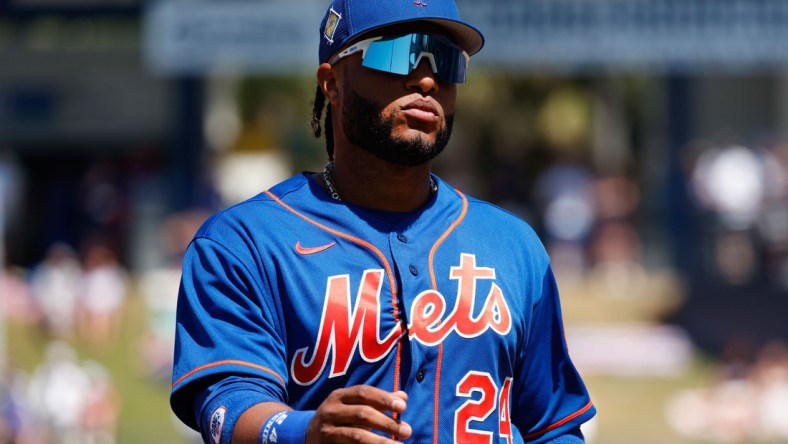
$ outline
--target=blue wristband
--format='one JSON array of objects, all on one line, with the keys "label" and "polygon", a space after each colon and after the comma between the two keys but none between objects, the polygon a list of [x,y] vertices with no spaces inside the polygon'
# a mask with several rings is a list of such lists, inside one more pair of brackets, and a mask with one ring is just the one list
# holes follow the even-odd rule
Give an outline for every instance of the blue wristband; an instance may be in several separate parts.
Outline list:
[{"label": "blue wristband", "polygon": [[256,404],[266,401],[266,397],[255,391],[249,390],[244,383],[232,382],[228,379],[211,387],[211,392],[205,391],[195,404],[199,406],[200,429],[204,442],[214,444],[223,444],[230,443],[235,423],[245,411]]},{"label": "blue wristband", "polygon": [[305,444],[307,428],[316,411],[283,411],[273,414],[263,426],[259,435],[259,444],[267,444],[271,443],[282,444]]}]

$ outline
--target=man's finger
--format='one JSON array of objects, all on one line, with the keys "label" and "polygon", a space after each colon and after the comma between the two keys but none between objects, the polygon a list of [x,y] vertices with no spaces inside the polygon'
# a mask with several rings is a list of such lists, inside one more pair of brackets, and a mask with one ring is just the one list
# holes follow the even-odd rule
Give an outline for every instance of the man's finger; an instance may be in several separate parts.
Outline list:
[{"label": "man's finger", "polygon": [[[329,438],[328,441],[333,443],[370,444],[397,444],[402,442],[394,440],[388,435],[382,435],[374,433],[372,431],[361,429],[356,427],[336,426],[322,431],[324,437]],[[402,440],[409,438],[410,434],[406,436],[393,435]]]},{"label": "man's finger", "polygon": [[411,426],[405,422],[397,420],[381,411],[370,406],[357,404],[353,405],[343,404],[338,404],[329,408],[325,413],[328,420],[327,423],[336,426],[346,426],[370,430],[375,430],[401,438],[408,438],[412,433]]},{"label": "man's finger", "polygon": [[404,392],[392,393],[375,387],[363,385],[359,385],[335,392],[339,396],[342,403],[350,405],[366,405],[374,408],[380,411],[391,411],[396,413],[400,413],[404,412],[407,406],[406,400],[407,396]]}]

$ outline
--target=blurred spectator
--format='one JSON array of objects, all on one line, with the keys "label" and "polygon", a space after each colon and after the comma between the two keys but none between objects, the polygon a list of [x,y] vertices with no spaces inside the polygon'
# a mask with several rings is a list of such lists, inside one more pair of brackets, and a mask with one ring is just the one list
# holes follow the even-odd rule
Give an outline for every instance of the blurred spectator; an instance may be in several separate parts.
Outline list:
[{"label": "blurred spectator", "polygon": [[30,287],[28,284],[25,270],[18,267],[11,266],[7,266],[0,271],[0,316],[4,316],[8,319],[15,319],[30,323],[38,320],[38,309],[33,301]]},{"label": "blurred spectator", "polygon": [[35,267],[31,275],[31,288],[33,296],[42,315],[45,328],[53,334],[59,337],[69,337],[73,331],[76,310],[82,277],[82,269],[75,252],[71,247],[63,243],[55,243],[48,249],[42,262]]},{"label": "blurred spectator", "polygon": [[175,317],[180,277],[180,270],[174,267],[162,267],[145,273],[141,278],[141,292],[147,311],[148,326],[141,339],[140,348],[141,362],[144,367],[143,372],[154,379],[169,383],[171,378],[175,328]]},{"label": "blurred spectator", "polygon": [[117,392],[109,374],[102,364],[95,361],[79,362],[75,351],[68,343],[57,340],[47,346],[44,362],[37,366],[29,380],[17,372],[0,400],[4,401],[4,420],[0,430],[5,430],[4,442],[20,444],[114,444],[116,440],[116,431],[120,404]]},{"label": "blurred spectator", "polygon": [[703,208],[713,212],[724,227],[734,230],[750,228],[758,215],[765,191],[765,167],[763,161],[754,150],[741,146],[731,146],[720,149],[716,147],[701,152],[692,173],[692,187],[696,197]]},{"label": "blurred spectator", "polygon": [[88,361],[83,364],[84,371],[90,382],[90,387],[86,394],[86,399],[84,411],[82,415],[82,430],[81,443],[88,444],[114,444],[120,407],[118,396],[110,375],[102,365],[95,361]]},{"label": "blurred spectator", "polygon": [[23,442],[22,439],[28,417],[25,404],[23,383],[21,373],[15,370],[9,369],[3,373],[3,382],[0,386],[0,442],[5,443],[14,443]]},{"label": "blurred spectator", "polygon": [[118,241],[124,238],[127,232],[128,214],[128,204],[123,183],[124,176],[120,167],[117,162],[107,159],[96,159],[90,166],[82,178],[81,187],[79,193],[83,219],[81,228],[84,233],[102,233],[107,236]]},{"label": "blurred spectator", "polygon": [[217,160],[217,164],[214,169],[213,179],[220,194],[223,206],[231,205],[251,197],[267,189],[290,175],[291,168],[287,154],[284,150],[276,149],[267,149],[250,152],[237,152],[225,154]]},{"label": "blurred spectator", "polygon": [[669,425],[680,435],[696,440],[714,443],[735,442],[784,442],[788,437],[788,352],[784,343],[772,342],[763,347],[756,359],[743,368],[740,360],[736,359],[731,363],[737,370],[729,372],[724,362],[720,380],[710,387],[685,389],[675,395],[666,406],[666,415]]},{"label": "blurred spectator", "polygon": [[536,185],[536,196],[544,210],[544,228],[549,239],[572,242],[582,242],[590,233],[595,217],[593,186],[595,180],[593,174],[583,165],[576,163],[560,163],[548,169],[538,178]]},{"label": "blurred spectator", "polygon": [[535,198],[543,218],[542,225],[545,237],[545,243],[550,253],[559,282],[566,283],[573,283],[579,280],[587,270],[588,265],[585,259],[585,243],[595,223],[595,214],[593,189],[594,177],[587,167],[579,163],[558,163],[547,169],[537,179],[535,186]]},{"label": "blurred spectator", "polygon": [[210,213],[200,210],[189,210],[169,216],[165,221],[161,234],[167,257],[163,266],[145,272],[140,279],[140,292],[146,307],[148,324],[140,343],[141,361],[144,366],[143,373],[168,385],[171,381],[177,300],[180,282],[182,258],[194,234]]},{"label": "blurred spectator", "polygon": [[602,222],[620,220],[627,220],[632,221],[635,215],[641,200],[641,193],[638,184],[631,179],[623,176],[606,176],[597,179],[594,187],[595,191],[595,202],[597,218]]},{"label": "blurred spectator", "polygon": [[79,328],[81,336],[93,345],[105,348],[114,345],[119,335],[122,324],[122,316],[127,296],[128,277],[126,272],[119,262],[116,253],[108,246],[100,242],[93,242],[88,245],[84,257],[84,278],[80,295]]},{"label": "blurred spectator", "polygon": [[589,167],[574,161],[562,161],[549,168],[538,178],[535,191],[543,215],[543,230],[559,282],[565,295],[580,294],[587,296],[636,300],[647,297],[661,300],[660,309],[672,310],[680,298],[681,290],[673,270],[653,264],[647,267],[637,221],[641,194],[637,183],[625,176],[610,176],[598,177]]},{"label": "blurred spectator", "polygon": [[709,253],[710,274],[722,278],[725,283],[735,286],[743,285],[752,279],[764,277],[763,272],[776,284],[783,285],[788,245],[788,170],[773,145],[754,148],[733,144],[724,148],[710,147],[701,150],[694,162],[691,178],[691,190],[700,211],[705,218],[704,224],[708,241],[705,248]]},{"label": "blurred spectator", "polygon": [[68,443],[79,442],[82,417],[87,401],[87,393],[90,387],[90,380],[77,361],[76,353],[67,343],[59,341],[54,341],[46,349],[45,361],[33,372],[30,389],[31,402],[37,418],[46,429],[48,436],[48,442],[59,443]]},{"label": "blurred spectator", "polygon": [[604,224],[596,228],[588,249],[590,266],[586,279],[595,289],[599,296],[618,298],[631,298],[642,296],[655,288],[647,285],[650,277],[642,263],[640,241],[635,226],[627,222],[617,221]]},{"label": "blurred spectator", "polygon": [[715,240],[713,248],[714,263],[719,274],[725,283],[732,285],[739,285],[747,283],[755,276],[757,267],[755,247],[748,233],[740,231],[732,231],[718,234]]},{"label": "blurred spectator", "polygon": [[759,396],[757,409],[759,413],[758,422],[758,427],[763,438],[767,440],[788,440],[788,348],[782,342],[773,342],[764,347],[757,365],[753,370],[753,375],[752,379]]},{"label": "blurred spectator", "polygon": [[599,178],[593,183],[595,223],[587,244],[589,270],[587,278],[598,286],[601,293],[609,297],[640,297],[650,289],[654,290],[653,286],[648,285],[649,274],[643,263],[641,240],[634,221],[640,196],[637,184],[625,177],[612,176]]}]

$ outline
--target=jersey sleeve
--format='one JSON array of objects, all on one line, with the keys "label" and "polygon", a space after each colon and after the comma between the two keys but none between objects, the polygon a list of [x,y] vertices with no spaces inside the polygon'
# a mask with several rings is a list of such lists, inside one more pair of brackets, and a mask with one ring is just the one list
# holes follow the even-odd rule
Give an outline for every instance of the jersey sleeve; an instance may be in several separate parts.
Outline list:
[{"label": "jersey sleeve", "polygon": [[541,287],[533,304],[530,330],[526,345],[521,352],[520,360],[521,364],[519,377],[515,375],[515,384],[512,394],[511,416],[515,425],[520,431],[526,443],[544,443],[549,442],[576,429],[596,413],[584,384],[569,356],[565,338],[557,287],[552,270],[548,265]]},{"label": "jersey sleeve", "polygon": [[203,237],[193,240],[185,255],[178,301],[171,406],[176,415],[186,424],[196,429],[195,397],[207,387],[228,376],[241,376],[255,379],[269,397],[268,401],[286,402],[286,379],[287,372],[284,330],[277,306],[265,281],[265,274],[251,250],[240,244],[229,247],[213,239]]}]

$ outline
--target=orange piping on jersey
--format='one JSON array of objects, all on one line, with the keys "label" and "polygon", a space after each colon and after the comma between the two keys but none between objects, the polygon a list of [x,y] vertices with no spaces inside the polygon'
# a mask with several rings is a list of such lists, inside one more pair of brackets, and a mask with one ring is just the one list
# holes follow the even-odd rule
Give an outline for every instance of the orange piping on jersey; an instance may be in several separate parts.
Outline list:
[{"label": "orange piping on jersey", "polygon": [[265,367],[244,361],[234,360],[224,360],[202,365],[188,372],[173,383],[171,389],[173,389],[184,380],[198,372],[211,368],[224,365],[238,365],[253,368],[270,374],[276,377],[280,381],[283,386],[286,386],[284,379],[274,371]]},{"label": "orange piping on jersey", "polygon": [[[397,295],[398,291],[394,277],[393,271],[386,258],[380,250],[370,243],[361,239],[326,226],[316,221],[301,213],[285,203],[271,192],[268,189],[265,193],[284,208],[306,221],[328,232],[345,239],[363,246],[370,250],[379,257],[383,264],[389,280],[392,291],[392,303],[393,315],[396,323],[400,324],[400,321],[397,304]],[[401,355],[400,352],[401,338],[398,342],[395,363],[395,368],[394,391],[399,390],[399,376]]]},{"label": "orange piping on jersey", "polygon": [[373,245],[368,242],[361,239],[331,228],[320,223],[299,212],[285,203],[269,191],[265,191],[273,200],[288,210],[304,220],[328,232],[345,239],[363,246],[367,248],[377,255],[383,263],[392,288],[392,304],[394,317],[396,322],[400,323],[398,309],[396,302],[397,298],[397,288],[392,269],[383,253]]},{"label": "orange piping on jersey", "polygon": [[[393,391],[395,392],[399,390],[399,382],[401,367],[401,347],[404,336],[403,334],[398,340],[395,363]],[[394,417],[397,418],[399,414],[395,414]]]},{"label": "orange piping on jersey", "polygon": [[436,374],[434,390],[434,406],[433,419],[434,423],[433,430],[433,444],[438,444],[439,416],[439,407],[438,409],[440,394],[440,378],[442,362],[443,348],[443,344],[441,343],[438,348],[438,357],[436,367]]},{"label": "orange piping on jersey", "polygon": [[[434,268],[434,256],[438,248],[445,240],[449,235],[464,219],[467,213],[468,207],[468,201],[464,194],[457,190],[463,201],[463,207],[460,215],[438,239],[431,249],[428,260],[431,281],[433,290],[438,291]],[[439,416],[440,380],[443,351],[443,346],[441,342],[438,348],[438,357],[436,367],[436,373],[434,389],[434,406],[433,444],[438,444]]]},{"label": "orange piping on jersey", "polygon": [[576,412],[557,422],[539,431],[529,434],[525,435],[523,438],[526,440],[540,436],[550,431],[563,425],[588,411],[593,406],[593,402],[589,402],[588,404]]},{"label": "orange piping on jersey", "polygon": [[464,219],[467,213],[468,207],[468,201],[464,194],[457,190],[457,192],[463,200],[463,207],[460,215],[442,235],[440,236],[431,249],[429,256],[429,267],[432,286],[433,290],[437,291],[437,283],[434,270],[434,256],[438,248],[445,240],[449,235]]}]

